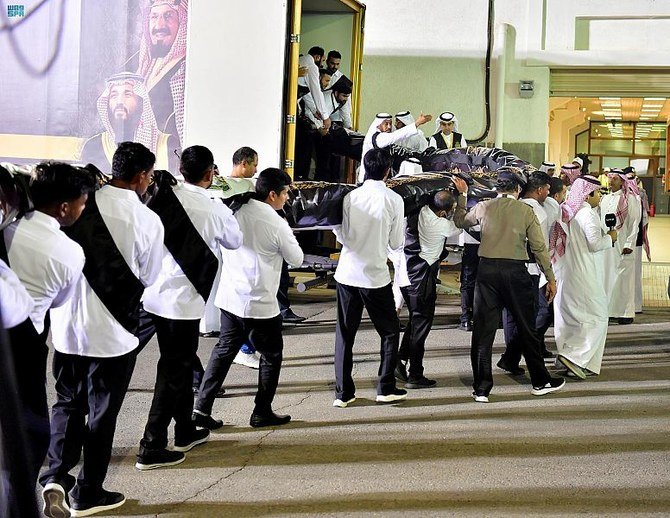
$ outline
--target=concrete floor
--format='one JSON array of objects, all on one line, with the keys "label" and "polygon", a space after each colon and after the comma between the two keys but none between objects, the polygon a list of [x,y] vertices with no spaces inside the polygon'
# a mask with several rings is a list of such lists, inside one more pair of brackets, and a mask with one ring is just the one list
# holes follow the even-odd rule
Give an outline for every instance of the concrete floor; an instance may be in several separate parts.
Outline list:
[{"label": "concrete floor", "polygon": [[[255,391],[256,371],[234,365],[226,382],[227,395],[215,404],[214,415],[224,419],[225,425],[207,444],[194,448],[180,466],[141,473],[134,468],[135,456],[151,400],[158,346],[153,341],[141,355],[119,421],[106,488],[125,493],[129,501],[112,516],[210,517],[295,516],[517,516],[669,516],[670,512],[670,309],[651,309],[629,326],[611,326],[601,377],[569,382],[562,392],[540,398],[531,396],[529,382],[495,371],[495,385],[489,405],[474,403],[470,397],[469,334],[457,330],[458,298],[440,296],[436,323],[427,343],[426,374],[439,380],[436,388],[411,392],[407,401],[388,406],[374,404],[374,387],[378,364],[378,338],[368,322],[362,326],[354,354],[358,401],[348,409],[333,408],[333,347],[335,310],[333,292],[314,290],[309,297],[296,296],[295,311],[311,317],[308,322],[285,331],[285,361],[274,409],[294,416],[291,424],[275,429],[254,430],[247,425]],[[206,361],[215,340],[202,339],[200,356]],[[500,333],[493,353],[495,362],[502,349]]]}]

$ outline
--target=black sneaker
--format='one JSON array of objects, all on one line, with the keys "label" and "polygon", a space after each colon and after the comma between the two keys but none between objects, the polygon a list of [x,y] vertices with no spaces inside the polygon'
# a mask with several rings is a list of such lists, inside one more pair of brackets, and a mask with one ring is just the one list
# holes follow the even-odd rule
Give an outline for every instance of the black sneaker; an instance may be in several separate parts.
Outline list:
[{"label": "black sneaker", "polygon": [[220,336],[220,332],[218,331],[211,331],[209,332],[203,333],[199,333],[199,336],[203,338],[217,338]]},{"label": "black sneaker", "polygon": [[210,430],[205,428],[203,429],[196,429],[187,437],[175,438],[175,441],[173,450],[176,452],[187,452],[198,445],[207,442],[210,435]]},{"label": "black sneaker", "polygon": [[511,366],[506,363],[502,357],[496,365],[501,369],[515,376],[525,375],[525,370],[517,365],[518,366]]},{"label": "black sneaker", "polygon": [[406,398],[407,394],[407,391],[403,389],[395,388],[392,391],[386,394],[378,394],[376,397],[376,402],[386,403],[398,401]]},{"label": "black sneaker", "polygon": [[634,318],[626,318],[620,317],[622,318],[618,318],[617,321],[619,325],[628,325],[633,324],[634,320]]},{"label": "black sneaker", "polygon": [[531,391],[531,395],[540,396],[545,395],[560,390],[566,384],[565,379],[561,377],[557,378],[552,377],[549,382],[542,386],[536,387],[534,386]]},{"label": "black sneaker", "polygon": [[135,465],[136,469],[143,471],[176,465],[179,464],[185,460],[185,455],[179,451],[172,451],[165,449],[159,449],[157,450],[145,450],[141,453],[137,455],[137,461]]},{"label": "black sneaker", "polygon": [[403,361],[398,359],[394,373],[396,379],[404,382],[408,382],[408,377],[406,365],[406,362]]},{"label": "black sneaker", "polygon": [[278,415],[272,412],[268,414],[260,414],[252,413],[250,420],[250,426],[256,428],[272,426],[276,426],[283,425],[289,423],[291,419],[291,415]]},{"label": "black sneaker", "polygon": [[44,515],[49,518],[69,518],[71,515],[67,493],[62,485],[56,482],[50,482],[45,485],[42,491],[42,496],[44,501],[43,512]]},{"label": "black sneaker", "polygon": [[197,412],[193,412],[192,416],[192,420],[193,424],[197,427],[204,428],[211,430],[220,429],[223,425],[223,421],[214,419],[209,415],[205,415]]},{"label": "black sneaker", "polygon": [[79,500],[72,498],[71,509],[71,517],[83,517],[115,509],[121,506],[125,503],[125,496],[121,493],[102,490],[102,496],[95,501],[91,501]]},{"label": "black sneaker", "polygon": [[415,379],[409,378],[408,382],[405,384],[405,388],[410,389],[417,389],[428,388],[432,387],[436,385],[436,380],[429,379],[423,376],[421,378]]}]

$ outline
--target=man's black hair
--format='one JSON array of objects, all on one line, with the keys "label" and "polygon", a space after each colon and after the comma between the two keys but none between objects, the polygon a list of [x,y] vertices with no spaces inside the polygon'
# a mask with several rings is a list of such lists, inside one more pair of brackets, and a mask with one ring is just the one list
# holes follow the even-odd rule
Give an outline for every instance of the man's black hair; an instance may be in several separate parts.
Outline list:
[{"label": "man's black hair", "polygon": [[194,184],[200,182],[205,176],[207,172],[214,164],[214,158],[212,152],[206,147],[198,145],[194,145],[183,150],[181,155],[180,164],[180,170],[185,179],[189,183]]},{"label": "man's black hair", "polygon": [[278,196],[286,186],[290,186],[292,182],[291,177],[285,172],[277,168],[267,168],[259,174],[255,184],[256,199],[264,201],[268,198],[270,192],[275,192]]},{"label": "man's black hair", "polygon": [[245,146],[240,148],[233,154],[232,161],[234,166],[238,165],[244,162],[249,163],[253,162],[255,157],[258,155],[256,151],[249,147]]},{"label": "man's black hair", "polygon": [[549,185],[551,181],[551,177],[547,173],[540,171],[535,171],[531,173],[525,186],[524,191],[526,193],[534,191],[540,188],[545,185]]},{"label": "man's black hair", "polygon": [[353,83],[350,79],[343,75],[329,88],[333,91],[345,94],[352,94]]},{"label": "man's black hair", "polygon": [[327,56],[327,60],[331,58],[340,59],[342,58],[341,54],[339,51],[335,50],[330,50],[332,51],[329,51]]},{"label": "man's black hair", "polygon": [[443,190],[437,192],[429,198],[428,206],[434,212],[438,212],[443,210],[449,212],[453,208],[456,203],[456,199],[452,193],[447,190]]},{"label": "man's black hair", "polygon": [[495,187],[498,192],[515,192],[519,186],[522,190],[526,182],[518,174],[513,171],[501,168],[498,172],[498,176]]},{"label": "man's black hair", "polygon": [[549,195],[552,196],[561,192],[565,186],[565,185],[561,179],[562,178],[556,177],[551,177],[549,182],[550,188]]},{"label": "man's black hair", "polygon": [[388,150],[384,148],[376,148],[368,151],[365,155],[363,159],[365,170],[365,180],[384,180],[385,177],[392,164],[392,158]]},{"label": "man's black hair", "polygon": [[41,209],[57,205],[61,203],[74,201],[83,195],[91,192],[95,189],[96,183],[95,175],[87,169],[60,162],[47,162],[39,164],[36,168],[36,174],[30,186],[30,191],[33,202],[36,209]]},{"label": "man's black hair", "polygon": [[332,75],[331,71],[326,68],[320,68],[319,70],[319,74],[320,76],[327,75],[332,76]]},{"label": "man's black hair", "polygon": [[325,50],[322,48],[318,46],[314,46],[309,49],[308,54],[312,56],[313,56],[317,55],[322,56],[325,54]]},{"label": "man's black hair", "polygon": [[155,155],[146,147],[143,144],[134,142],[121,142],[118,146],[113,156],[112,165],[112,175],[114,179],[124,180],[128,182],[132,181],[137,174],[152,169],[155,163]]}]

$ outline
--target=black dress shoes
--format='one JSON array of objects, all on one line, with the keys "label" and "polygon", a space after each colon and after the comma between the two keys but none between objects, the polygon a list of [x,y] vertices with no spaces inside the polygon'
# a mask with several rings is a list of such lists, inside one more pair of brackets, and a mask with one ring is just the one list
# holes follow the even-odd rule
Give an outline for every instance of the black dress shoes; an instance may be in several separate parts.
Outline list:
[{"label": "black dress shoes", "polygon": [[459,330],[467,332],[472,332],[473,328],[473,326],[472,322],[461,322],[458,328]]},{"label": "black dress shoes", "polygon": [[193,411],[192,418],[192,422],[196,427],[205,428],[211,430],[220,429],[223,425],[223,421],[214,419],[209,415],[204,415]]},{"label": "black dress shoes", "polygon": [[305,321],[307,317],[303,317],[296,315],[290,308],[281,312],[281,318],[284,323],[299,323]]},{"label": "black dress shoes", "polygon": [[497,362],[497,366],[503,370],[513,375],[518,376],[525,374],[525,370],[517,365],[518,366],[510,366],[502,358]]},{"label": "black dress shoes", "polygon": [[250,420],[250,426],[256,428],[283,425],[289,423],[291,419],[291,415],[278,415],[272,412],[268,414],[260,414],[252,413]]},{"label": "black dress shoes", "polygon": [[623,318],[618,318],[617,321],[619,325],[628,325],[633,324],[634,320],[634,318],[625,318],[621,317]]}]

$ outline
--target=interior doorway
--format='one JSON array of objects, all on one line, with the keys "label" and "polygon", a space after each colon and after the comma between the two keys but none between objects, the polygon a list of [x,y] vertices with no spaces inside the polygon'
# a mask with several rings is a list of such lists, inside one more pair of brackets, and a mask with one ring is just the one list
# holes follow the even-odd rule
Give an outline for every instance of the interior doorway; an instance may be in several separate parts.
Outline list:
[{"label": "interior doorway", "polygon": [[550,98],[549,129],[549,159],[558,164],[568,163],[579,153],[588,154],[591,161],[590,172],[597,175],[607,168],[634,166],[640,177],[657,214],[670,214],[670,200],[667,181],[668,123],[670,116],[670,101],[663,96],[627,97],[612,95],[610,90],[607,95],[583,97],[577,96],[555,96]]},{"label": "interior doorway", "polygon": [[306,54],[311,47],[316,46],[324,48],[326,54],[331,50],[337,50],[342,55],[340,69],[353,83],[351,101],[353,129],[357,131],[360,112],[360,96],[362,77],[363,33],[365,10],[365,5],[356,0],[290,0],[289,5],[289,34],[287,34],[287,68],[285,92],[285,110],[286,116],[284,132],[284,169],[293,176],[297,106],[298,57],[302,54]]}]

